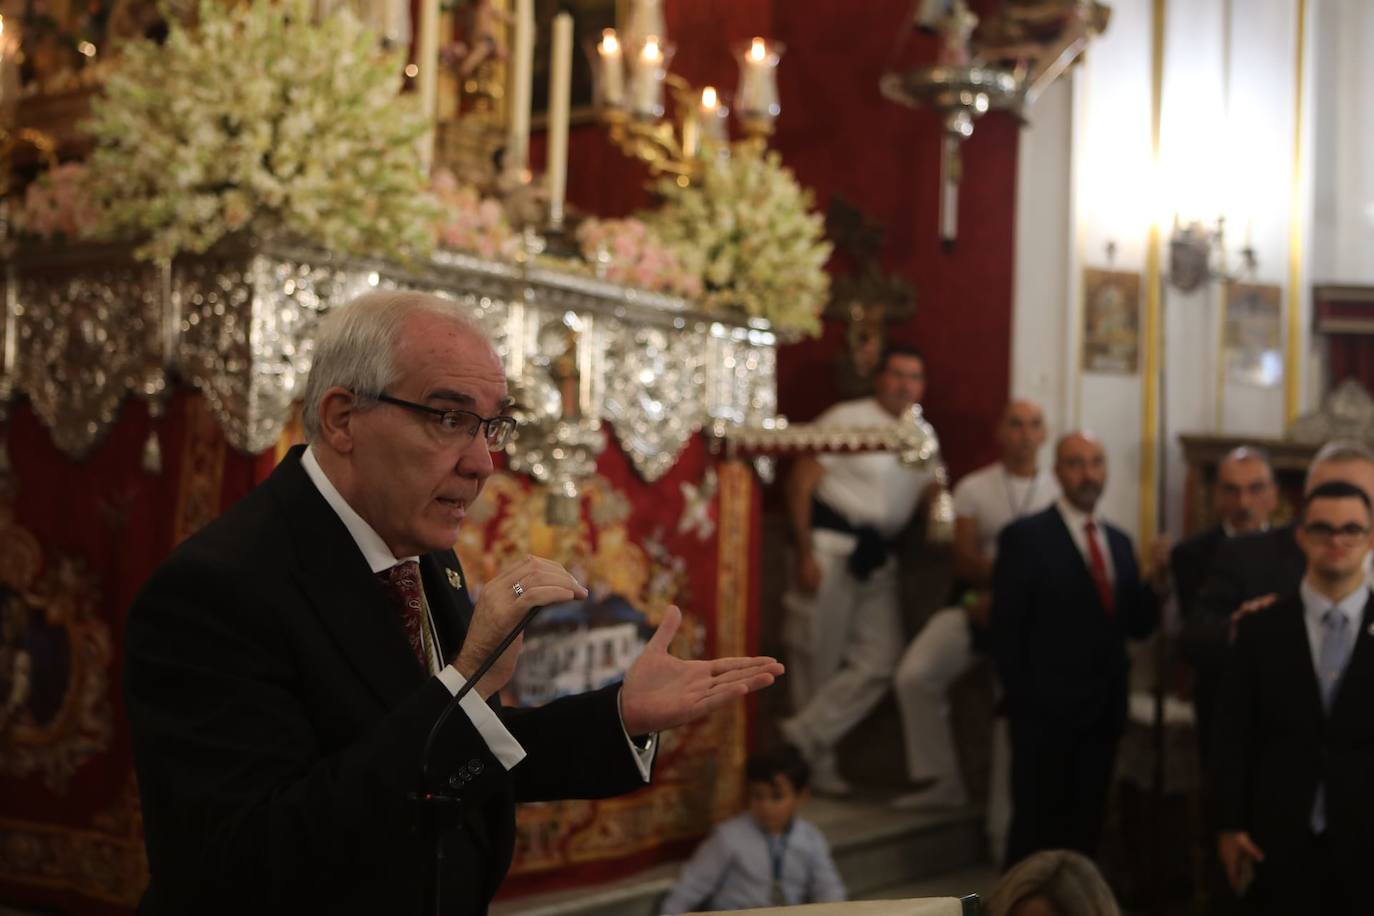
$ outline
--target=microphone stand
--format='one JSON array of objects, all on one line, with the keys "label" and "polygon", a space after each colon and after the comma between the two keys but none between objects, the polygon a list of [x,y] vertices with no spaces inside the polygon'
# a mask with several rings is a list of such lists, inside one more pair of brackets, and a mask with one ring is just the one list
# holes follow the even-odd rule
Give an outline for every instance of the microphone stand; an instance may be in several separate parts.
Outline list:
[{"label": "microphone stand", "polygon": [[462,798],[453,790],[458,787],[450,781],[445,787],[429,790],[433,750],[438,736],[451,715],[460,707],[461,702],[544,607],[535,605],[526,614],[481,663],[445,707],[428,733],[421,756],[417,791],[407,797],[419,807],[418,819],[421,833],[432,845],[433,855],[431,866],[426,872],[420,895],[420,916],[442,916],[441,887],[444,868],[443,832],[441,828],[444,813],[455,814],[461,810]]}]

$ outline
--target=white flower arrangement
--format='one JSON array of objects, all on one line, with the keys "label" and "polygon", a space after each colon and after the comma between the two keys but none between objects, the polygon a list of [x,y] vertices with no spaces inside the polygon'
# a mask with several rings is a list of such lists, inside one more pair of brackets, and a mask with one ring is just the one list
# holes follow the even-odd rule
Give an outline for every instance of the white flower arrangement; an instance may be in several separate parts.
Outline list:
[{"label": "white flower arrangement", "polygon": [[294,235],[337,251],[410,259],[430,252],[438,210],[427,192],[417,144],[428,124],[413,98],[400,96],[400,60],[380,51],[376,37],[345,11],[312,21],[308,0],[259,0],[237,5],[201,0],[195,25],[173,22],[165,45],[136,41],[125,48],[120,68],[107,81],[87,126],[97,144],[91,160],[94,193],[105,214],[105,233],[142,240],[138,256],[167,260],[180,252],[202,252],[231,232]]},{"label": "white flower arrangement", "polygon": [[816,335],[820,330],[819,316],[829,296],[830,280],[824,268],[833,248],[824,238],[823,216],[812,211],[812,197],[781,164],[779,156],[771,152],[763,156],[739,155],[707,164],[701,181],[683,189],[671,178],[660,179],[655,188],[664,200],[662,207],[641,216],[678,256],[687,271],[702,275],[705,287],[701,304],[709,310],[736,311],[767,319],[776,330]]}]

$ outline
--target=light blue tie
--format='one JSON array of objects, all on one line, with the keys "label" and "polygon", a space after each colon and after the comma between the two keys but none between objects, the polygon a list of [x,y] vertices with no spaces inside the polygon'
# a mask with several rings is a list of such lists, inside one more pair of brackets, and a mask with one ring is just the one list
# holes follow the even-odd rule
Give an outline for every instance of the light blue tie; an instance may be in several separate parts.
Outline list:
[{"label": "light blue tie", "polygon": [[[1323,614],[1322,621],[1324,632],[1317,672],[1323,704],[1328,716],[1331,711],[1350,651],[1350,630],[1348,617],[1337,608],[1332,608]],[[1311,823],[1314,832],[1321,835],[1326,829],[1324,784],[1319,783],[1312,812]]]}]

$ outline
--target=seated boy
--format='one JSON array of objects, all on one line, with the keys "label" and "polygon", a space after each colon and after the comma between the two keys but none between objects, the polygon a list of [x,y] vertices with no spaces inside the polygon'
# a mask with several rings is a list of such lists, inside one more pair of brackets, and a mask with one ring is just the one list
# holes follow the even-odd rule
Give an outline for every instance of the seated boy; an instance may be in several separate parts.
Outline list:
[{"label": "seated boy", "polygon": [[845,888],[833,862],[824,836],[813,824],[796,816],[797,809],[808,795],[809,767],[793,747],[786,747],[770,754],[752,756],[745,765],[749,810],[718,825],[685,865],[678,881],[661,908],[662,914],[676,914],[697,910],[731,910],[845,900]]}]

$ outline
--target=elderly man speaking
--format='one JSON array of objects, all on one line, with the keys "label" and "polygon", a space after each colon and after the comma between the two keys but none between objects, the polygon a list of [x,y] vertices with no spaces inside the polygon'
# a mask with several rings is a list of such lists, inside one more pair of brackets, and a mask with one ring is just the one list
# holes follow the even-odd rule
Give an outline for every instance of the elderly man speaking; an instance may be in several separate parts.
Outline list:
[{"label": "elderly man speaking", "polygon": [[[491,578],[474,607],[451,545],[514,428],[503,365],[482,333],[453,303],[419,293],[373,293],[337,309],[322,322],[305,397],[306,447],[293,449],[263,485],[177,548],[146,585],[129,612],[125,683],[151,875],[141,913],[396,913],[414,909],[433,854],[417,831],[411,802],[425,738],[452,697],[531,608],[584,597],[586,589],[555,562],[530,556]],[[728,702],[772,683],[783,667],[768,657],[684,662],[666,651],[682,617],[673,608],[621,684],[527,710],[503,709],[496,694],[512,675],[522,643],[515,641],[465,698],[437,738],[427,791],[448,787],[463,798],[461,815],[444,824],[441,896],[446,914],[483,914],[512,860],[515,802],[612,796],[634,790],[649,780],[658,732],[699,718]]]}]

